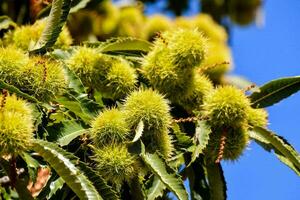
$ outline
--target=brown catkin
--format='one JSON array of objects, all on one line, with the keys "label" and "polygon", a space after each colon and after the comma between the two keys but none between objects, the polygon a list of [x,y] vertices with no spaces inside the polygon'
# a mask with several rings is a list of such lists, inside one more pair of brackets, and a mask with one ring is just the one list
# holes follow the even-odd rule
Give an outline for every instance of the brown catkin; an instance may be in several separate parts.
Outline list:
[{"label": "brown catkin", "polygon": [[0,109],[3,109],[4,108],[6,103],[6,99],[8,95],[8,91],[4,89],[2,91],[2,97],[0,105]]},{"label": "brown catkin", "polygon": [[215,163],[220,163],[220,162],[223,158],[224,151],[226,143],[227,136],[227,132],[224,128],[220,141],[220,146],[217,159],[216,159]]}]

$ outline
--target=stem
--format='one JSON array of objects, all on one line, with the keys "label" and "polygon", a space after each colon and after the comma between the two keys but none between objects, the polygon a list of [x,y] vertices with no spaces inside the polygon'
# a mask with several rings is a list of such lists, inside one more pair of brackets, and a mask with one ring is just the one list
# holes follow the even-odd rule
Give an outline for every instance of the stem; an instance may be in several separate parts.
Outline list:
[{"label": "stem", "polygon": [[224,129],[223,130],[220,141],[220,148],[218,154],[218,156],[215,162],[216,163],[220,163],[220,162],[223,158],[224,151],[226,143],[227,135],[227,131],[228,130]]},{"label": "stem", "polygon": [[16,156],[14,155],[12,155],[12,157],[9,162],[9,175],[11,187],[14,188],[16,187],[16,184],[18,176],[17,171],[16,160]]}]

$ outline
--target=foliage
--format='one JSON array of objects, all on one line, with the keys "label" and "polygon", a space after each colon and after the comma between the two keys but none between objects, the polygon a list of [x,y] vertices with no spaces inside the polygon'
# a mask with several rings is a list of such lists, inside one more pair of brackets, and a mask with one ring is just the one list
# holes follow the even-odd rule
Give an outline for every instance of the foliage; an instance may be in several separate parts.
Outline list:
[{"label": "foliage", "polygon": [[[80,1],[54,0],[51,5],[45,7],[40,16],[50,13],[47,19],[41,19],[32,25],[18,26],[7,17],[0,17],[0,31],[5,30],[1,40],[0,59],[0,88],[2,92],[0,99],[0,199],[167,199],[171,193],[181,200],[194,199],[226,199],[226,183],[222,168],[222,160],[236,161],[244,152],[250,140],[255,141],[266,150],[275,154],[279,160],[300,175],[300,154],[282,137],[267,129],[267,113],[263,108],[275,104],[299,91],[299,77],[289,77],[271,81],[248,95],[245,87],[252,83],[240,78],[226,75],[230,68],[231,56],[225,29],[218,25],[210,16],[202,14],[192,18],[178,18],[171,20],[161,17],[149,19],[143,15],[139,7],[129,7],[117,8],[108,2],[95,6],[96,12],[88,11],[83,7],[92,5],[93,1]],[[90,21],[74,23],[73,19],[86,14],[88,18],[92,16],[98,24],[93,24],[88,32],[88,40],[80,45],[76,45],[84,36],[74,35],[74,27],[83,23],[87,26]],[[71,46],[71,35],[64,35],[69,28],[75,38],[75,45]],[[189,185],[190,191],[183,185],[185,180]],[[28,39],[36,32],[34,40]],[[68,26],[64,25],[70,15]],[[20,29],[23,36],[19,38]],[[142,34],[146,30],[150,32]]]}]

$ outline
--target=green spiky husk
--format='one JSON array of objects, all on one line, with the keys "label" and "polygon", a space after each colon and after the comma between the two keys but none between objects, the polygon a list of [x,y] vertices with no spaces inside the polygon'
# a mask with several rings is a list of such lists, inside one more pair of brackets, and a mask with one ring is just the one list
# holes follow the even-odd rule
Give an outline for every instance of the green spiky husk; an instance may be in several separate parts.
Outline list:
[{"label": "green spiky husk", "polygon": [[[31,143],[32,138],[33,140],[33,122],[30,109],[28,104],[24,100],[18,99],[15,95],[9,96],[1,95],[0,98],[2,104],[0,110],[0,156],[11,154],[17,155],[30,148]],[[5,98],[5,100],[2,99]]]},{"label": "green spiky husk", "polygon": [[208,52],[206,60],[199,66],[199,69],[201,69],[203,73],[207,75],[213,82],[218,84],[222,82],[222,79],[223,75],[231,70],[233,65],[232,62],[232,58],[230,49],[224,44],[212,42],[208,42]]},{"label": "green spiky husk", "polygon": [[193,83],[189,80],[193,79],[195,71],[189,68],[178,68],[170,61],[169,56],[170,54],[168,48],[161,48],[157,47],[151,52],[146,56],[143,65],[143,69],[144,75],[149,81],[152,87],[156,89],[161,93],[166,95],[171,101],[179,101],[179,99],[188,96],[192,93]]},{"label": "green spiky husk", "polygon": [[0,47],[0,79],[9,84],[12,84],[18,81],[18,77],[20,76],[20,71],[23,66],[27,65],[28,61],[29,63],[29,58],[22,50],[18,49],[13,46],[9,46],[7,47]]},{"label": "green spiky husk", "polygon": [[254,109],[252,108],[248,110],[248,122],[250,126],[255,127],[266,127],[268,123],[268,113],[263,109]]},{"label": "green spiky husk", "polygon": [[[4,44],[13,44],[19,48],[23,50],[27,50],[32,49],[39,39],[40,38],[45,27],[47,22],[47,20],[43,19],[45,20],[40,20],[36,21],[33,25],[25,25],[18,27],[13,31],[12,32],[8,32],[4,37]],[[57,40],[54,46],[54,48],[65,48],[69,47],[72,43],[72,39],[70,34],[67,28],[65,27],[64,27]]]},{"label": "green spiky husk", "polygon": [[247,113],[250,106],[250,102],[249,100],[242,91],[232,86],[220,86],[204,98],[204,102],[203,107],[205,113],[209,118],[209,122],[211,126],[215,128],[222,127],[237,127],[247,122]]},{"label": "green spiky husk", "polygon": [[180,101],[179,104],[185,108],[186,110],[190,112],[194,110],[196,111],[200,111],[202,108],[203,101],[204,97],[210,93],[212,90],[213,92],[213,85],[209,79],[206,76],[196,73],[195,76],[191,81],[193,84],[192,89],[193,87],[193,93]]},{"label": "green spiky husk", "polygon": [[145,26],[143,30],[143,38],[147,40],[152,41],[157,35],[159,33],[163,31],[166,31],[172,28],[173,25],[171,21],[166,17],[162,15],[153,15],[147,19]]},{"label": "green spiky husk", "polygon": [[201,64],[206,57],[207,51],[207,40],[202,33],[196,30],[184,29],[178,29],[176,30],[163,32],[160,37],[159,36],[155,42],[155,45],[160,46],[163,44],[165,44],[169,50],[169,54],[168,59],[178,68],[193,68]]},{"label": "green spiky husk", "polygon": [[226,31],[223,27],[216,23],[210,15],[204,14],[199,14],[191,20],[192,23],[194,27],[196,27],[199,31],[203,32],[206,37],[210,39],[209,40],[225,44],[227,41],[227,36],[228,38]]},{"label": "green spiky husk", "polygon": [[132,155],[128,152],[127,147],[124,145],[111,144],[113,145],[105,146],[100,149],[95,149],[94,160],[97,162],[96,169],[102,176],[105,180],[113,184],[117,189],[121,186],[124,181],[129,181],[135,177],[138,173],[138,160],[136,156]]},{"label": "green spiky husk", "polygon": [[75,52],[69,59],[67,63],[69,67],[81,80],[85,86],[92,88],[96,88],[103,89],[103,82],[105,79],[105,77],[109,70],[111,65],[112,59],[112,58],[106,55],[100,53],[95,49],[90,48],[86,47],[79,47]]},{"label": "green spiky husk", "polygon": [[62,66],[56,61],[49,59],[45,57],[41,57],[32,57],[27,65],[22,68],[21,71],[22,77],[19,78],[19,83],[15,85],[28,94],[32,95],[36,98],[41,101],[46,102],[53,100],[57,96],[63,94],[67,86],[65,77]]},{"label": "green spiky husk", "polygon": [[148,130],[163,130],[169,127],[171,123],[170,108],[166,99],[156,91],[151,89],[141,90],[132,92],[126,99],[124,105],[124,110],[126,114],[126,121],[128,122],[129,126],[134,128],[138,125],[140,121],[144,121],[145,129]]},{"label": "green spiky husk", "polygon": [[120,59],[113,62],[111,67],[106,77],[106,86],[105,90],[115,99],[118,99],[123,98],[129,93],[135,89],[137,81],[137,75],[135,69],[131,67],[129,63],[126,60]]},{"label": "green spiky husk", "polygon": [[99,115],[92,123],[91,133],[93,142],[96,147],[101,147],[105,145],[115,144],[124,142],[129,139],[129,134],[130,130],[125,120],[125,116],[123,112],[114,108],[110,109],[105,110],[101,113]]}]

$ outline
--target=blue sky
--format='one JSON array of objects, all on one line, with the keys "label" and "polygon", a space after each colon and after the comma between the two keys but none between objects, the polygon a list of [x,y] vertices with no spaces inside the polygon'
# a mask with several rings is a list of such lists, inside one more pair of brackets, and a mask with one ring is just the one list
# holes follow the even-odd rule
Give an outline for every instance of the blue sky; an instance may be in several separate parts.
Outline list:
[{"label": "blue sky", "polygon": [[[300,75],[300,0],[266,0],[263,7],[265,18],[265,25],[259,28],[254,25],[246,27],[241,27],[235,26],[232,31],[231,44],[236,68],[233,73],[244,76],[259,85],[263,84],[273,79],[283,77]],[[229,200],[264,200],[268,199],[277,200],[300,200],[300,179],[296,174],[283,164],[273,155],[265,151],[259,146],[252,142],[242,158],[233,163],[228,162],[222,163],[227,183]],[[300,152],[300,93],[299,93],[268,109],[270,115],[269,119],[270,123],[269,128],[278,134],[283,136]],[[185,15],[192,15],[198,11],[197,0],[191,0],[190,9]],[[149,8],[147,12],[149,14],[160,11],[165,2],[163,0],[157,5]]]},{"label": "blue sky", "polygon": [[[275,79],[280,77],[300,75],[300,0],[294,0],[284,1],[282,0],[265,1],[264,7],[265,19],[265,27],[259,28],[254,26],[246,27],[237,27],[233,28],[232,47],[236,68],[234,72],[246,77],[260,85],[270,80]],[[251,144],[243,157],[237,163],[225,163],[224,166],[225,175],[228,182],[228,196],[230,200],[255,200],[265,199],[280,200],[300,200],[300,179],[297,175],[271,155],[255,144]],[[300,131],[299,127],[300,121],[300,93],[291,97],[272,107],[268,108],[269,113],[270,129],[286,138],[300,152]]]}]

